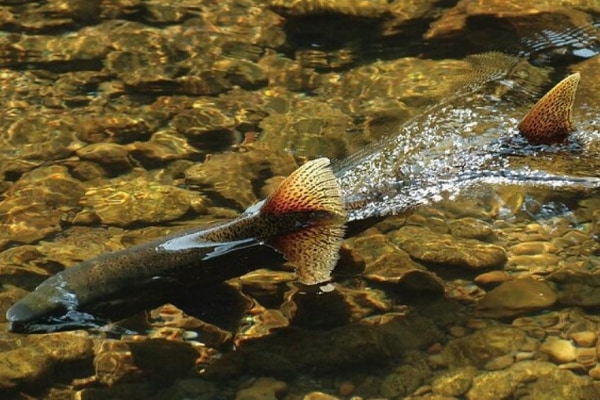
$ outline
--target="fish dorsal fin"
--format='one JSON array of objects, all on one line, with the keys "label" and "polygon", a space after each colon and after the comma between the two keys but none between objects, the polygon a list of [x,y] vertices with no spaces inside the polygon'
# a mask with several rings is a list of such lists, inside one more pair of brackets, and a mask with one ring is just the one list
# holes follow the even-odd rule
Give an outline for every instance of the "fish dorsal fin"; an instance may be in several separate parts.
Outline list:
[{"label": "fish dorsal fin", "polygon": [[339,257],[339,250],[343,240],[346,215],[340,187],[336,180],[328,158],[321,158],[306,163],[285,179],[274,193],[266,199],[265,203],[261,209],[261,213],[283,216],[288,213],[315,213],[314,218],[309,225],[285,234],[277,235],[269,241],[273,246],[283,253],[287,260],[296,267],[296,273],[300,282],[307,285],[314,285],[329,281],[331,273]]},{"label": "fish dorsal fin", "polygon": [[282,214],[292,212],[325,212],[345,218],[345,210],[339,185],[330,166],[330,160],[326,158],[320,158],[308,162],[290,174],[266,200],[261,209],[261,213],[270,214]]},{"label": "fish dorsal fin", "polygon": [[564,142],[568,136],[574,129],[571,115],[576,92],[580,77],[580,73],[575,73],[568,76],[561,81],[548,92],[532,107],[528,113],[518,125],[519,132],[531,143],[544,144],[548,144]]}]

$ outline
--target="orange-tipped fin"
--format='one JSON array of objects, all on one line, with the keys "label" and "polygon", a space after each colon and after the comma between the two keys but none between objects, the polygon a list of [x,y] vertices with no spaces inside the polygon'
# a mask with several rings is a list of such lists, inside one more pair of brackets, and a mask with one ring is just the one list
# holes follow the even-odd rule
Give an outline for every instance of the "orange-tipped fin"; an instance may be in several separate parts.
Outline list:
[{"label": "orange-tipped fin", "polygon": [[564,142],[568,136],[574,129],[571,115],[576,92],[580,77],[579,72],[568,76],[561,81],[548,92],[532,107],[528,113],[518,125],[519,132],[532,143],[541,143],[548,144]]},{"label": "orange-tipped fin", "polygon": [[295,266],[297,275],[300,282],[307,285],[314,285],[329,281],[331,273],[339,257],[339,250],[343,240],[346,215],[340,187],[336,180],[327,158],[321,158],[306,163],[285,179],[274,193],[266,199],[265,203],[261,208],[261,214],[281,215],[283,219],[286,214],[314,213],[314,219],[310,224],[288,233],[278,235],[271,240],[272,245],[283,253],[287,260]]},{"label": "orange-tipped fin", "polygon": [[261,208],[261,212],[267,214],[281,214],[295,212],[325,212],[345,218],[345,210],[342,198],[341,190],[330,167],[330,161],[326,158],[320,158],[308,162],[296,170],[283,181],[274,193],[269,196]]}]

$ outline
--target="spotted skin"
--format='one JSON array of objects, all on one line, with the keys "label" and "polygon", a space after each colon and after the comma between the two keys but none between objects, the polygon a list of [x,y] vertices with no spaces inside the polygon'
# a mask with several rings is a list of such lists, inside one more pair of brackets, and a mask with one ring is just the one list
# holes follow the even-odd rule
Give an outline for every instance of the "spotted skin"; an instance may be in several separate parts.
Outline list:
[{"label": "spotted skin", "polygon": [[531,144],[549,144],[565,142],[569,134],[575,130],[571,115],[577,88],[580,78],[579,72],[568,76],[561,81],[542,97],[531,109],[518,126],[519,131]]}]

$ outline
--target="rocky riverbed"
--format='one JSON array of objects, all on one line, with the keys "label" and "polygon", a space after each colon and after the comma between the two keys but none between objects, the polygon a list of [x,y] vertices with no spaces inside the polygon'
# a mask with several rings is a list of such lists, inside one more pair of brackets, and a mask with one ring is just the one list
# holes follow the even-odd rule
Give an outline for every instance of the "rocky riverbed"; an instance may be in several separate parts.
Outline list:
[{"label": "rocky riverbed", "polygon": [[[582,72],[575,118],[579,148],[561,148],[524,155],[521,163],[541,165],[556,174],[600,176],[600,162],[585,154],[598,154],[600,94],[598,3],[580,0],[515,2],[462,0],[454,1],[212,0],[60,0],[15,2],[0,0],[0,178],[0,397],[8,399],[324,399],[600,399],[600,241],[600,199],[598,192],[558,191],[514,185],[491,186],[419,207],[352,231],[344,242],[332,292],[313,295],[299,288],[288,265],[276,270],[261,269],[204,292],[182,293],[177,300],[100,328],[39,334],[10,333],[3,314],[13,303],[47,277],[82,260],[183,229],[232,218],[263,197],[303,161],[319,156],[343,158],[398,131],[401,125],[418,117],[436,121],[428,109],[503,67],[507,56],[520,60],[510,78],[482,88],[487,108],[506,103],[522,114],[566,72]],[[467,112],[455,128],[477,127]]]}]

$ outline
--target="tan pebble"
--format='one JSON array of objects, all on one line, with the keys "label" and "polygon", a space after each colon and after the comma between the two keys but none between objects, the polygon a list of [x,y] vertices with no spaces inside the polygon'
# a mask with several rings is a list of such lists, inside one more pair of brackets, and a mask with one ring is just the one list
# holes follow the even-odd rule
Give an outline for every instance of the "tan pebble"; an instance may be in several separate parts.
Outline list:
[{"label": "tan pebble", "polygon": [[348,396],[353,393],[356,387],[352,381],[347,380],[340,383],[339,386],[338,391],[341,396]]},{"label": "tan pebble", "polygon": [[452,326],[449,328],[449,332],[452,336],[457,337],[462,337],[468,334],[468,329],[464,327],[454,325],[456,326]]},{"label": "tan pebble", "polygon": [[561,363],[566,363],[574,361],[576,358],[576,349],[570,341],[561,339],[557,339],[555,340],[549,340],[541,344],[540,351],[549,355],[554,362]]},{"label": "tan pebble", "polygon": [[555,245],[549,242],[541,241],[533,241],[529,242],[518,243],[510,248],[510,252],[515,255],[532,255],[546,253],[553,253],[558,250]]},{"label": "tan pebble", "polygon": [[303,397],[303,400],[339,400],[339,398],[322,392],[311,392]]},{"label": "tan pebble", "polygon": [[600,380],[600,365],[596,364],[596,366],[595,366],[588,371],[589,376],[596,380]]},{"label": "tan pebble", "polygon": [[596,365],[598,359],[597,357],[596,348],[578,348],[576,351],[576,361],[582,364],[585,368],[590,368]]},{"label": "tan pebble", "polygon": [[429,393],[431,393],[432,389],[432,386],[428,385],[423,385],[414,391],[412,395],[415,396],[423,396]]},{"label": "tan pebble", "polygon": [[438,368],[445,367],[447,364],[443,357],[439,354],[433,354],[435,355],[430,355],[427,360],[428,360],[428,363],[431,368]]},{"label": "tan pebble", "polygon": [[474,278],[474,282],[480,284],[487,284],[492,283],[503,282],[511,279],[510,275],[503,271],[492,271],[484,273],[479,275]]},{"label": "tan pebble", "polygon": [[493,359],[486,363],[484,367],[485,370],[492,371],[500,370],[510,367],[514,362],[514,357],[509,354],[500,356]]},{"label": "tan pebble", "polygon": [[537,324],[536,320],[534,318],[528,317],[521,317],[519,318],[515,318],[512,322],[512,326],[517,327],[523,327],[536,326]]},{"label": "tan pebble", "polygon": [[583,347],[591,347],[595,345],[597,340],[597,336],[595,332],[591,331],[583,331],[581,332],[575,332],[570,335],[577,345]]},{"label": "tan pebble", "polygon": [[539,350],[539,341],[532,337],[527,337],[524,342],[520,345],[518,350],[522,352],[531,352],[533,353]]},{"label": "tan pebble", "polygon": [[468,328],[472,329],[476,329],[476,330],[485,328],[489,326],[489,320],[483,319],[471,319],[467,321],[466,326]]},{"label": "tan pebble", "polygon": [[533,352],[529,352],[524,351],[516,353],[515,358],[515,359],[518,363],[520,361],[532,359],[535,355],[535,353]]},{"label": "tan pebble", "polygon": [[441,343],[437,342],[433,344],[427,349],[428,354],[438,354],[442,351],[443,347]]},{"label": "tan pebble", "polygon": [[571,362],[567,363],[561,364],[557,368],[564,369],[565,369],[578,372],[584,372],[587,370],[581,363],[575,362]]},{"label": "tan pebble", "polygon": [[235,399],[238,400],[273,399],[279,398],[287,392],[288,386],[285,382],[276,380],[276,379],[268,377],[260,377],[255,380],[250,387],[242,389],[237,393]]},{"label": "tan pebble", "polygon": [[575,245],[583,243],[588,240],[589,240],[589,235],[579,231],[570,231],[561,238],[565,241],[571,245]]}]

